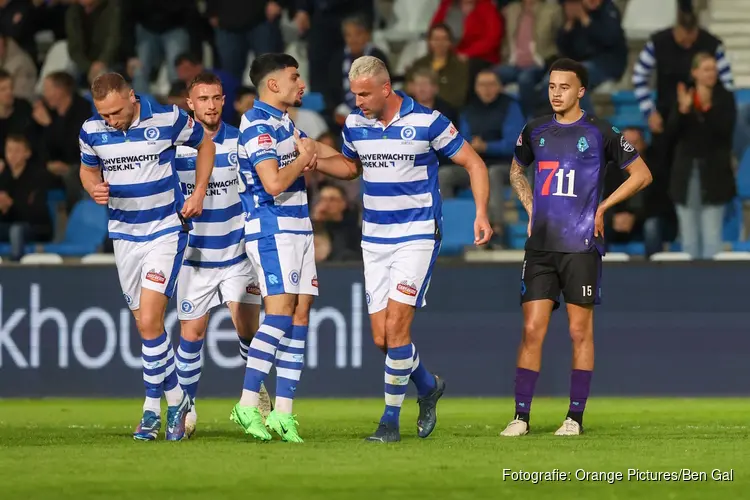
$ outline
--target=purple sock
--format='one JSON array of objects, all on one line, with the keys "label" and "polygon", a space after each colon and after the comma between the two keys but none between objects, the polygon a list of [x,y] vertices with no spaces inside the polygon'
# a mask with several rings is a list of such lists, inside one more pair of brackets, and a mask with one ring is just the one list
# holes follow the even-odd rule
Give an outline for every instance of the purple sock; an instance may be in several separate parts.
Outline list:
[{"label": "purple sock", "polygon": [[589,395],[592,375],[593,371],[573,369],[571,374],[570,397],[570,404],[569,411],[572,412],[580,413],[584,411],[587,399]]},{"label": "purple sock", "polygon": [[536,383],[539,373],[539,372],[523,368],[516,368],[515,387],[515,391],[516,413],[529,413]]}]

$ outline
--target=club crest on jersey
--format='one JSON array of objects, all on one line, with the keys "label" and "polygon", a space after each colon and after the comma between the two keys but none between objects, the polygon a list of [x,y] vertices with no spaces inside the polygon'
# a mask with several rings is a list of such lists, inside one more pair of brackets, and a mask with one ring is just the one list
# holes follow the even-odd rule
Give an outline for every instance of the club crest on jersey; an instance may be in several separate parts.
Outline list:
[{"label": "club crest on jersey", "polygon": [[405,126],[407,127],[403,127],[400,134],[401,138],[405,141],[413,141],[416,136],[416,130],[414,127],[410,126]]},{"label": "club crest on jersey", "polygon": [[620,144],[622,148],[626,153],[631,153],[635,151],[634,146],[629,143],[625,138],[626,137],[622,136],[620,138]]},{"label": "club crest on jersey", "polygon": [[182,302],[181,300],[180,307],[181,311],[185,313],[189,313],[193,311],[194,309],[194,304],[190,301],[186,299],[185,298]]},{"label": "club crest on jersey", "polygon": [[271,149],[273,144],[273,141],[269,133],[265,133],[258,136],[258,144],[260,148],[265,149]]},{"label": "club crest on jersey", "polygon": [[577,147],[580,152],[585,152],[589,147],[589,145],[585,137],[581,137],[578,142]]},{"label": "club crest on jersey", "polygon": [[230,164],[234,166],[238,165],[238,156],[236,152],[232,152],[228,154],[228,160]]},{"label": "club crest on jersey", "polygon": [[405,280],[398,284],[396,288],[399,292],[409,296],[417,296],[417,289],[414,283],[410,283]]},{"label": "club crest on jersey", "polygon": [[165,275],[162,271],[156,271],[155,269],[151,269],[146,275],[146,279],[156,283],[163,284],[167,281]]},{"label": "club crest on jersey", "polygon": [[144,133],[144,137],[149,141],[155,141],[159,138],[160,134],[159,129],[156,127],[151,126],[145,129]]}]

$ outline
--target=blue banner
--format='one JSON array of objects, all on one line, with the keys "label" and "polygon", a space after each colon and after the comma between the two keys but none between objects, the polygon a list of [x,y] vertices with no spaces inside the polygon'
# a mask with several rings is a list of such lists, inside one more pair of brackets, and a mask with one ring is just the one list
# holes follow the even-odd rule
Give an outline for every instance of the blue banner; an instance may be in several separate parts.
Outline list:
[{"label": "blue banner", "polygon": [[[750,264],[733,262],[696,264],[604,264],[603,303],[595,314],[596,366],[592,393],[602,395],[737,395],[750,393],[750,316],[747,305]],[[99,396],[142,396],[140,342],[132,316],[121,294],[114,266],[75,266],[51,267],[0,266],[0,397]],[[411,335],[427,368],[446,377],[449,396],[512,396],[515,357],[523,322],[519,305],[520,265],[460,265],[438,265],[427,298],[428,306],[418,311]],[[305,368],[299,390],[300,396],[380,396],[383,389],[383,354],[372,345],[361,267],[324,267],[319,270],[320,293],[311,316]],[[236,335],[226,308],[215,309],[209,323],[200,396],[233,396],[240,393],[244,366],[239,356]],[[562,395],[568,394],[571,352],[564,307],[554,314],[545,346],[542,372],[537,386],[539,394]],[[167,328],[176,343],[180,331],[173,303],[167,317]]]}]

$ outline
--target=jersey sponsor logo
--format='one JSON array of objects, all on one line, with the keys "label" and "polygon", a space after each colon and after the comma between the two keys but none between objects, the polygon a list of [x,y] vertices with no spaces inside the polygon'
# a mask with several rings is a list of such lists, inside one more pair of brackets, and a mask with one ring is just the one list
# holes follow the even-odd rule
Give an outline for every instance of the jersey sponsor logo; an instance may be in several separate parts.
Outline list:
[{"label": "jersey sponsor logo", "polygon": [[193,311],[195,309],[194,304],[189,300],[185,299],[181,301],[180,306],[180,310],[185,313],[189,313]]},{"label": "jersey sponsor logo", "polygon": [[627,153],[631,153],[635,151],[635,150],[634,146],[629,143],[625,138],[624,136],[620,136],[620,145],[625,152]]},{"label": "jersey sponsor logo", "polygon": [[415,154],[387,153],[372,153],[368,154],[363,154],[359,156],[362,161],[400,161],[413,162],[416,158]]},{"label": "jersey sponsor logo", "polygon": [[146,128],[144,132],[144,137],[149,141],[155,141],[159,138],[160,134],[159,129],[156,127],[151,126],[151,127]]},{"label": "jersey sponsor logo", "polygon": [[258,136],[258,144],[260,148],[265,149],[271,149],[273,144],[273,141],[269,133],[265,133]]},{"label": "jersey sponsor logo", "polygon": [[164,284],[166,280],[165,274],[161,271],[156,271],[155,269],[151,269],[146,275],[146,279],[155,283]]},{"label": "jersey sponsor logo", "polygon": [[285,154],[278,158],[279,163],[279,167],[282,168],[287,166],[294,162],[299,155],[299,151],[295,150],[294,152]]},{"label": "jersey sponsor logo", "polygon": [[261,291],[259,285],[256,283],[252,282],[246,286],[246,293],[253,295],[261,295]]},{"label": "jersey sponsor logo", "polygon": [[[452,137],[456,137],[458,134],[458,132],[456,128],[452,123],[449,130],[449,135]],[[519,135],[519,139],[520,141],[520,137]]]},{"label": "jersey sponsor logo", "polygon": [[399,292],[409,296],[417,296],[417,289],[414,283],[410,283],[405,280],[399,283],[396,288]]},{"label": "jersey sponsor logo", "polygon": [[577,145],[577,149],[582,153],[586,151],[589,147],[589,145],[586,138],[585,137],[581,137],[578,142]]},{"label": "jersey sponsor logo", "polygon": [[159,156],[158,154],[144,154],[142,155],[137,155],[109,158],[102,158],[101,161],[102,166],[105,171],[117,171],[134,170],[141,167],[143,162],[155,161],[158,162]]},{"label": "jersey sponsor logo", "polygon": [[412,126],[407,126],[402,128],[400,134],[401,138],[405,141],[413,141],[416,136],[416,129]]}]

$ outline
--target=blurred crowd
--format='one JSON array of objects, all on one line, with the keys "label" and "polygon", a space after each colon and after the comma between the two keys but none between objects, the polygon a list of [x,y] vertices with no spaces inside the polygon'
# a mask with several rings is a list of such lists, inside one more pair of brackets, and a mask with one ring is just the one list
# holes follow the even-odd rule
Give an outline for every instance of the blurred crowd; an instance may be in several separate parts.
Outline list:
[{"label": "blurred crowd", "polygon": [[[186,108],[186,84],[205,67],[221,76],[226,96],[224,120],[235,125],[257,96],[245,73],[253,54],[283,51],[294,41],[310,91],[321,95],[324,103],[317,109],[292,109],[294,122],[311,137],[336,146],[344,117],[356,106],[346,78],[353,59],[363,55],[376,55],[390,66],[394,81],[418,102],[447,115],[488,164],[491,181],[490,215],[496,234],[492,247],[507,246],[505,231],[514,205],[506,188],[515,142],[527,118],[547,111],[547,66],[562,55],[585,63],[591,82],[582,106],[594,114],[592,96],[599,85],[621,81],[628,65],[628,45],[621,21],[622,0],[440,0],[425,37],[425,49],[406,62],[401,56],[396,70],[395,53],[373,41],[374,30],[388,30],[388,12],[398,0],[0,0],[0,144],[0,242],[9,240],[11,232],[23,231],[28,241],[48,241],[56,236],[46,204],[48,190],[62,191],[67,211],[84,195],[78,179],[78,130],[93,111],[87,92],[89,82],[104,71],[119,71],[129,79],[137,93]],[[607,233],[611,242],[646,241],[647,253],[654,253],[680,235],[684,249],[698,258],[709,256],[721,247],[721,221],[725,204],[735,197],[732,139],[737,113],[732,95],[732,76],[720,40],[700,27],[689,0],[681,1],[676,24],[654,34],[641,54],[632,76],[647,127],[637,123],[623,128],[627,139],[643,153],[654,174],[654,184],[643,194],[610,214]],[[333,183],[313,175],[308,179],[311,212],[315,227],[318,260],[359,260],[359,183]],[[38,45],[38,32],[52,33],[55,41],[67,40],[67,66],[39,77],[48,55]],[[466,172],[444,159],[438,171],[444,198],[465,195],[470,183]],[[608,168],[606,189],[613,190],[622,180],[622,172]],[[160,72],[166,71],[169,92],[153,95]],[[652,102],[652,77],[659,97]]]}]

